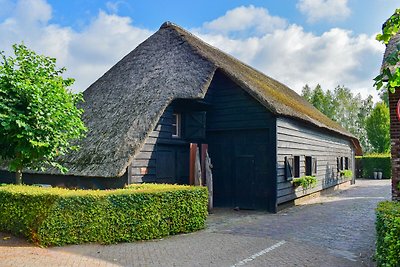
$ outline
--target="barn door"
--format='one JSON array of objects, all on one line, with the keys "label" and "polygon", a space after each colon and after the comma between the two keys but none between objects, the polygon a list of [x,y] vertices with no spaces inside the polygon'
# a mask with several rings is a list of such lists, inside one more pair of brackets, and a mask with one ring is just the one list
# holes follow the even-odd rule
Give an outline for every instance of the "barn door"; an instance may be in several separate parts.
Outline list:
[{"label": "barn door", "polygon": [[235,196],[234,199],[235,203],[235,207],[239,207],[241,209],[256,209],[255,196],[255,164],[255,160],[254,155],[240,155],[235,157],[235,185],[234,192]]}]

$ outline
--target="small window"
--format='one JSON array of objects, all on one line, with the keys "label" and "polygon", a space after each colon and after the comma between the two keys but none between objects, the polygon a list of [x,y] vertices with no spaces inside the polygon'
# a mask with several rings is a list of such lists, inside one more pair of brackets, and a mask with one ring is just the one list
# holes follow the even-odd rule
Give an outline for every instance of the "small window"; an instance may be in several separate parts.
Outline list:
[{"label": "small window", "polygon": [[312,175],[316,175],[317,173],[317,160],[314,156],[312,159]]},{"label": "small window", "polygon": [[344,157],[338,157],[337,160],[337,171],[340,172],[342,170],[344,170],[344,164],[345,166]]},{"label": "small window", "polygon": [[349,158],[347,157],[345,157],[345,169],[348,170],[349,168]]},{"label": "small window", "polygon": [[300,156],[294,156],[293,170],[294,172],[293,171],[294,176],[292,176],[296,178],[300,177]]},{"label": "small window", "polygon": [[172,137],[177,138],[181,137],[181,114],[179,113],[175,113],[173,114],[172,131]]},{"label": "small window", "polygon": [[286,180],[290,181],[293,180],[293,157],[285,157],[285,174]]},{"label": "small window", "polygon": [[313,174],[312,157],[310,156],[306,156],[305,159],[305,175],[307,176],[311,176]]}]

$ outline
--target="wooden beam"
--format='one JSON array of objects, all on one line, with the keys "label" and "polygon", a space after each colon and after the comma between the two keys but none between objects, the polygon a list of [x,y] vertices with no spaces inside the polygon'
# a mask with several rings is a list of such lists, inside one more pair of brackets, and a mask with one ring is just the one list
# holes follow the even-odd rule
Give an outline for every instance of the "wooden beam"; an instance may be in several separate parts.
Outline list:
[{"label": "wooden beam", "polygon": [[202,179],[203,183],[206,183],[206,154],[208,150],[208,144],[201,144],[201,165]]},{"label": "wooden beam", "polygon": [[196,158],[197,144],[193,143],[190,143],[190,160],[189,165],[190,163],[189,169],[190,167],[189,179],[189,183],[190,185],[194,185],[195,173],[195,162]]}]

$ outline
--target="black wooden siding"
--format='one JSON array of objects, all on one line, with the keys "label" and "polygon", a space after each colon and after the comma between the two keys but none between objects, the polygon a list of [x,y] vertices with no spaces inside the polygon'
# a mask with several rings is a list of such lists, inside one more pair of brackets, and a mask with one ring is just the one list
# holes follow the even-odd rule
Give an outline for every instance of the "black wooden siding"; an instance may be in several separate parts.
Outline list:
[{"label": "black wooden siding", "polygon": [[[337,169],[337,157],[348,157],[350,161],[350,169],[354,172],[354,149],[349,140],[343,137],[322,132],[288,118],[277,118],[277,162],[278,176],[277,181],[278,195],[278,204],[286,202],[302,196],[308,194],[336,185],[345,181],[338,176]],[[286,180],[284,166],[284,158],[293,156],[300,156],[300,176],[305,175],[305,156],[311,156],[316,158],[317,162],[317,172],[316,177],[318,181],[317,187],[304,191],[300,188],[295,190],[289,181]]]},{"label": "black wooden siding", "polygon": [[244,129],[259,129],[266,128],[270,129],[275,128],[275,119],[271,112],[270,112],[251,96],[236,84],[221,73],[217,71],[205,97],[205,101],[211,104],[212,108],[207,113],[207,131],[225,130]]},{"label": "black wooden siding", "polygon": [[216,206],[243,206],[247,208],[267,209],[275,212],[276,204],[276,169],[274,163],[276,159],[275,126],[275,117],[261,104],[222,73],[217,72],[209,88],[204,100],[212,106],[207,112],[206,123],[206,134],[209,145],[210,156],[214,167],[213,171],[214,183],[214,198]]},{"label": "black wooden siding", "polygon": [[[153,182],[164,183],[170,183],[183,182],[174,177],[169,177],[167,171],[165,176],[157,177],[157,165],[158,167],[158,174],[160,174],[161,169],[166,169],[167,165],[171,163],[173,157],[180,159],[178,163],[182,165],[182,169],[188,173],[188,167],[185,166],[189,164],[189,159],[181,155],[183,151],[188,149],[188,142],[181,139],[172,137],[172,127],[174,107],[170,105],[160,118],[154,130],[149,135],[139,153],[135,157],[128,169],[129,174],[128,175],[130,183]],[[175,166],[170,166],[171,171],[175,170]],[[177,153],[172,155],[168,153]],[[146,170],[146,174],[142,173]]]}]

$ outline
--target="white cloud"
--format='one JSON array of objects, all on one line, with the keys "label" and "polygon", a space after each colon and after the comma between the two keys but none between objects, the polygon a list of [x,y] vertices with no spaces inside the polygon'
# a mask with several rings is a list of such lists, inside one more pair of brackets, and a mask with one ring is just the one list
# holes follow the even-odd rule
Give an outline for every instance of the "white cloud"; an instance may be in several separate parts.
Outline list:
[{"label": "white cloud", "polygon": [[330,21],[337,21],[342,20],[346,18],[351,14],[351,10],[348,6],[348,0],[299,0],[297,4],[297,8],[304,14],[308,17],[308,21],[312,23],[315,22],[326,19]]},{"label": "white cloud", "polygon": [[120,59],[132,50],[141,42],[149,36],[151,32],[145,29],[134,27],[130,18],[108,14],[103,11],[99,12],[98,16],[93,19],[89,25],[81,31],[77,32],[70,28],[48,23],[50,22],[52,11],[51,7],[45,0],[19,0],[12,10],[11,14],[4,20],[0,22],[0,50],[5,50],[8,55],[11,51],[11,45],[15,43],[21,43],[22,41],[30,48],[40,53],[57,58],[57,66],[66,66],[67,70],[65,76],[76,78],[73,88],[78,91],[82,91],[102,75]]},{"label": "white cloud", "polygon": [[129,4],[124,1],[120,0],[118,1],[110,1],[106,2],[106,7],[108,11],[114,14],[118,13],[119,10],[121,5],[125,5],[129,6]]},{"label": "white cloud", "polygon": [[319,83],[325,90],[334,88],[338,85],[345,85],[357,93],[359,92],[365,97],[369,94],[377,95],[372,86],[372,79],[378,72],[382,57],[384,46],[375,41],[374,35],[369,36],[364,34],[356,35],[347,30],[334,28],[320,35],[307,32],[301,27],[297,25],[290,25],[284,28],[279,28],[271,32],[258,36],[239,38],[233,38],[228,30],[230,25],[226,25],[218,33],[215,29],[207,33],[207,28],[199,29],[197,33],[202,39],[232,55],[272,77],[286,84],[299,93],[305,84],[313,86]]},{"label": "white cloud", "polygon": [[230,32],[244,32],[254,34],[264,34],[273,31],[273,30],[286,27],[287,23],[285,19],[278,17],[270,15],[267,9],[255,7],[251,5],[247,7],[243,6],[227,11],[225,15],[214,20],[213,21],[204,23],[203,28],[208,31],[225,32],[225,33]]},{"label": "white cloud", "polygon": [[[286,84],[298,92],[307,82],[311,87],[320,83],[324,89],[332,89],[338,85],[344,85],[356,92],[361,92],[365,95],[374,93],[372,78],[378,73],[384,47],[374,40],[373,36],[356,35],[349,31],[341,29],[332,29],[320,35],[307,32],[298,25],[289,25],[284,19],[274,16],[272,20],[276,28],[261,27],[272,17],[266,9],[251,6],[237,8],[227,12],[224,16],[203,24],[202,28],[191,30],[197,35],[211,44],[229,53],[270,76]],[[12,44],[22,41],[37,52],[57,58],[59,66],[66,66],[68,70],[66,76],[76,78],[75,89],[80,91],[85,89],[125,55],[151,34],[149,30],[134,26],[131,19],[102,11],[82,30],[78,32],[70,28],[49,23],[51,16],[51,8],[44,0],[18,1],[9,16],[0,22],[0,49],[9,53]],[[29,3],[29,10],[36,11],[29,14],[24,13],[21,8]]]}]

